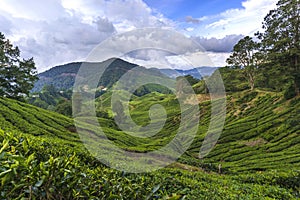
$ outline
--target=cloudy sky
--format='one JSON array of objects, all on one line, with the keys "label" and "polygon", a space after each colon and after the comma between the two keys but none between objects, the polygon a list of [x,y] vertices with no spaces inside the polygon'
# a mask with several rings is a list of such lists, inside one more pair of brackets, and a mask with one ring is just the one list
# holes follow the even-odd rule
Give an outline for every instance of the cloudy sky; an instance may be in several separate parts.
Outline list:
[{"label": "cloudy sky", "polygon": [[[244,35],[252,35],[260,29],[264,17],[270,9],[275,8],[276,0],[152,0],[44,0],[40,1],[34,0],[0,0],[0,31],[16,45],[20,47],[23,57],[34,57],[38,71],[41,72],[53,66],[70,62],[85,60],[91,51],[101,42],[116,35],[147,27],[168,28],[178,32],[196,41],[200,44],[216,66],[225,66],[225,60],[235,43]],[[141,56],[142,53],[133,53],[126,56],[130,61],[147,64],[146,56]],[[151,50],[149,54],[156,58],[160,56],[171,56],[164,53],[155,53]]]}]

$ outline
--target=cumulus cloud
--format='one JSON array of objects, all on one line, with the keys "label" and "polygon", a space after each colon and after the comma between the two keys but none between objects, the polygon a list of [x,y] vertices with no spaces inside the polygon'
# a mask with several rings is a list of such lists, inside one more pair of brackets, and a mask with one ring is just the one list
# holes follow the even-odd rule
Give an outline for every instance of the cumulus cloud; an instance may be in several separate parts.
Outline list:
[{"label": "cumulus cloud", "polygon": [[[168,65],[170,60],[176,60],[174,56],[185,55],[189,53],[206,50],[215,65],[222,66],[233,45],[243,36],[236,34],[249,35],[260,27],[264,16],[275,6],[276,0],[247,0],[242,3],[243,9],[232,9],[214,16],[204,16],[198,19],[188,15],[183,22],[174,22],[149,7],[141,0],[46,0],[42,1],[30,0],[0,0],[0,29],[15,45],[19,46],[24,57],[34,57],[39,71],[43,71],[55,65],[73,61],[84,60],[94,47],[108,38],[113,37],[120,33],[147,27],[174,27],[180,29],[187,36],[193,35],[193,39],[205,49],[185,41],[178,35],[170,35],[166,37],[160,32],[145,34],[141,31],[127,36],[123,36],[123,40],[111,49],[101,53],[110,58],[117,50],[120,54],[130,47],[136,45],[150,48],[160,46],[172,52],[176,55],[168,55],[151,51],[141,51],[137,53],[128,53],[125,57],[146,65],[153,63],[159,65],[157,61],[161,59],[162,65]],[[177,25],[183,23],[187,26]],[[163,37],[163,40],[158,40]]]},{"label": "cumulus cloud", "polygon": [[[96,28],[91,25],[80,22],[76,17],[72,18],[60,18],[56,20],[49,22],[45,22],[39,25],[34,35],[29,36],[29,35],[20,38],[17,42],[21,49],[25,57],[29,57],[31,55],[35,55],[35,60],[37,65],[41,71],[54,65],[67,62],[83,60],[92,49],[100,42],[106,38],[111,35],[114,30],[113,27],[110,32],[106,30],[102,32]],[[107,26],[108,22],[106,21],[98,21],[98,26]]]},{"label": "cumulus cloud", "polygon": [[168,25],[172,22],[158,13],[154,13],[154,11],[150,8],[141,0],[112,0],[108,1],[104,0],[92,0],[88,1],[84,0],[75,0],[77,1],[69,0],[62,0],[62,4],[65,8],[71,12],[76,12],[81,14],[86,21],[91,21],[95,20],[95,16],[106,17],[113,21],[116,28],[118,32],[123,32],[133,30],[134,28],[153,27],[159,27]]},{"label": "cumulus cloud", "polygon": [[[154,54],[148,55],[145,54],[152,51],[147,51],[143,52],[142,50],[153,49],[166,52],[177,55],[184,54],[191,52],[203,51],[203,48],[197,43],[178,32],[171,29],[151,28],[144,28],[142,29],[138,29],[118,35],[116,35],[109,39],[104,41],[99,47],[95,49],[92,54],[93,56],[89,57],[89,61],[96,62],[96,61],[100,62],[104,60],[108,59],[112,57],[118,57],[122,56],[126,54],[133,56],[138,56],[139,59],[143,57],[146,60],[150,58]],[[139,50],[141,52],[138,54],[128,53]]]},{"label": "cumulus cloud", "polygon": [[1,0],[0,3],[0,8],[3,12],[8,14],[15,18],[15,19],[20,18],[34,20],[38,21],[42,20],[46,20],[50,18],[63,16],[66,14],[64,11],[63,7],[61,5],[60,0],[43,1],[29,0]]},{"label": "cumulus cloud", "polygon": [[91,50],[98,44],[114,34],[147,26],[154,27],[162,27],[171,22],[171,20],[166,19],[161,15],[157,13],[153,14],[151,9],[141,0],[113,0],[109,1],[103,0],[79,0],[75,1],[71,0],[47,0],[43,1],[27,0],[2,0],[0,3],[0,30],[16,45],[20,47],[23,57],[34,57],[38,70],[42,71],[55,65],[73,61],[84,60]]},{"label": "cumulus cloud", "polygon": [[219,39],[218,39],[214,37],[211,38],[197,37],[192,38],[199,43],[206,51],[215,52],[231,52],[233,48],[233,47],[238,41],[244,37],[243,35],[228,35],[223,38]]},{"label": "cumulus cloud", "polygon": [[95,21],[94,22],[97,26],[98,31],[102,32],[106,32],[111,33],[115,32],[115,28],[114,25],[106,18],[102,18],[100,17]]},{"label": "cumulus cloud", "polygon": [[174,68],[172,64],[168,62],[167,57],[168,56],[173,55],[169,52],[168,52],[156,49],[140,49],[142,50],[137,50],[133,52],[129,52],[129,53],[122,56],[122,60],[123,59],[129,62],[134,63],[147,68],[154,68],[152,67],[159,68]]},{"label": "cumulus cloud", "polygon": [[156,51],[146,53],[152,56],[147,59],[143,57],[136,57],[131,55],[127,55],[121,58],[127,61],[149,68],[153,67],[163,69],[163,68],[176,69],[190,69],[203,66],[212,67],[224,67],[226,64],[226,59],[229,57],[230,53],[202,52],[196,52],[178,55],[167,55],[161,52]]},{"label": "cumulus cloud", "polygon": [[197,67],[207,66],[209,67],[213,67],[217,66],[218,67],[222,67],[226,65],[226,58],[228,58],[229,54],[230,53],[226,53],[206,52],[192,52],[194,53],[189,53],[181,55],[168,56],[167,58],[168,62],[176,66],[175,68],[185,69],[189,69]]}]

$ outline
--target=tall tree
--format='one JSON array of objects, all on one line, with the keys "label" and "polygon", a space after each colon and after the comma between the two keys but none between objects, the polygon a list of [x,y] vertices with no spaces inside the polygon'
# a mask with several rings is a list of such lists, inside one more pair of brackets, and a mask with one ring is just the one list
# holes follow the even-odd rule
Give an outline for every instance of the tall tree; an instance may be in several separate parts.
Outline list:
[{"label": "tall tree", "polygon": [[4,34],[0,33],[0,95],[8,97],[17,99],[21,99],[24,95],[28,95],[30,91],[34,86],[34,82],[38,79],[34,61],[33,62],[33,58],[28,59],[24,59],[20,58],[20,51],[18,47],[13,47],[9,40],[6,40]]},{"label": "tall tree", "polygon": [[253,90],[255,86],[255,79],[257,74],[258,68],[262,61],[262,57],[260,52],[258,51],[259,49],[259,44],[255,42],[254,42],[252,38],[248,36],[247,36],[242,39],[234,46],[233,51],[229,58],[225,61],[234,68],[241,69],[242,73],[243,73],[245,78],[248,80],[251,90]]},{"label": "tall tree", "polygon": [[282,76],[288,76],[293,82],[293,86],[296,93],[299,94],[300,80],[300,32],[299,34],[300,26],[300,0],[279,0],[277,4],[277,8],[270,11],[264,19],[263,26],[264,32],[256,35],[262,40],[263,50],[266,52],[269,63],[268,66],[271,66],[277,70],[279,70]]}]

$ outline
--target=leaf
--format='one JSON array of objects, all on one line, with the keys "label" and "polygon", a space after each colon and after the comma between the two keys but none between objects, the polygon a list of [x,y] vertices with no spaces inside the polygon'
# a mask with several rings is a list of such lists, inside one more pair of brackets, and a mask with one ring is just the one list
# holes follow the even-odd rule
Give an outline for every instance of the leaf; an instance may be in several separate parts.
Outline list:
[{"label": "leaf", "polygon": [[1,178],[12,171],[12,169],[9,169],[5,171],[0,173],[0,178]]},{"label": "leaf", "polygon": [[4,139],[3,144],[4,144],[0,150],[0,155],[9,145],[9,141],[5,140]]},{"label": "leaf", "polygon": [[113,195],[111,191],[109,198],[108,196],[108,198],[109,200],[113,200],[120,199],[120,196],[114,194]]},{"label": "leaf", "polygon": [[2,152],[1,154],[0,152],[0,160],[4,157],[5,153],[6,152]]},{"label": "leaf", "polygon": [[152,193],[154,193],[158,191],[160,187],[160,185],[158,185],[154,187],[152,191]]},{"label": "leaf", "polygon": [[44,180],[42,179],[38,181],[35,185],[35,187],[39,187],[43,184]]},{"label": "leaf", "polygon": [[22,143],[23,148],[25,152],[28,152],[28,147],[27,140],[24,140]]},{"label": "leaf", "polygon": [[27,165],[32,161],[35,159],[35,153],[33,153],[29,156],[28,157],[26,161],[26,165]]}]

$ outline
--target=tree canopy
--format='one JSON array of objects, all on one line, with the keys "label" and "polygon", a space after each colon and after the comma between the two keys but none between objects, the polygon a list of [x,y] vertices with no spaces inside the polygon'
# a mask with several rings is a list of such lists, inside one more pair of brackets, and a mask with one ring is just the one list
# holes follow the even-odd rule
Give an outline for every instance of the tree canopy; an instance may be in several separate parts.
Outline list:
[{"label": "tree canopy", "polygon": [[292,80],[293,84],[296,94],[299,94],[300,78],[299,73],[300,68],[299,64],[300,50],[300,32],[299,34],[300,26],[300,0],[279,0],[277,4],[277,8],[270,11],[264,19],[263,26],[264,32],[257,34],[259,39],[261,39],[261,43],[263,48],[262,51],[266,52],[266,57],[270,65],[267,65],[277,69],[283,77],[285,76]]},{"label": "tree canopy", "polygon": [[261,53],[257,50],[259,50],[259,45],[256,41],[255,43],[252,38],[248,36],[247,36],[242,39],[235,45],[233,49],[233,53],[230,56],[226,61],[228,64],[233,66],[233,67],[241,69],[245,77],[248,81],[251,89],[252,91],[254,89],[256,74],[257,76],[257,71],[262,59]]},{"label": "tree canopy", "polygon": [[20,52],[19,48],[12,45],[9,40],[5,39],[5,35],[0,32],[0,95],[12,98],[19,99],[29,94],[30,90],[34,87],[34,82],[38,79],[34,61],[33,58],[25,59],[20,57]]},{"label": "tree canopy", "polygon": [[255,85],[259,85],[260,87],[271,88],[280,91],[293,91],[293,94],[288,94],[287,96],[291,97],[299,94],[300,82],[300,67],[299,63],[300,57],[300,36],[299,32],[300,28],[300,0],[279,0],[276,8],[267,14],[262,23],[263,32],[256,33],[257,38],[253,39],[251,37],[247,36],[242,39],[235,45],[232,53],[226,62],[233,68],[241,72],[245,77],[248,82],[251,89],[253,89]]}]

